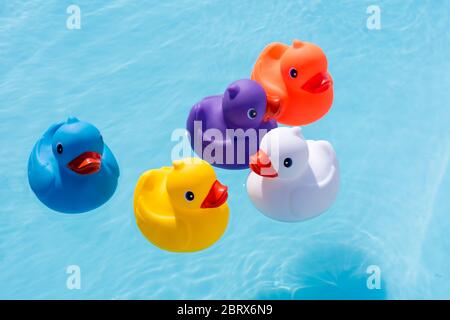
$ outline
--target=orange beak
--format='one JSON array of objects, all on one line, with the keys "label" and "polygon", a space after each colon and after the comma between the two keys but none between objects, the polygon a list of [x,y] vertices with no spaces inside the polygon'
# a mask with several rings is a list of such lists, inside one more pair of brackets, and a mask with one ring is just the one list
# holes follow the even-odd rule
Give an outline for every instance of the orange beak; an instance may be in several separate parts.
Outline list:
[{"label": "orange beak", "polygon": [[228,187],[224,185],[222,185],[217,179],[213,184],[208,194],[201,205],[201,208],[215,208],[219,207],[226,202],[228,195],[227,190],[228,192]]},{"label": "orange beak", "polygon": [[268,156],[264,151],[260,150],[256,153],[256,154],[250,157],[250,169],[255,173],[263,177],[272,178],[274,178],[278,176],[278,174],[275,169],[274,169],[270,160]]},{"label": "orange beak", "polygon": [[101,154],[94,152],[86,152],[73,159],[67,166],[73,171],[79,174],[86,175],[95,173],[99,171],[101,167]]},{"label": "orange beak", "polygon": [[302,89],[310,93],[316,94],[324,92],[330,88],[333,84],[333,82],[331,76],[328,72],[322,72],[318,73],[309,79],[302,87]]}]

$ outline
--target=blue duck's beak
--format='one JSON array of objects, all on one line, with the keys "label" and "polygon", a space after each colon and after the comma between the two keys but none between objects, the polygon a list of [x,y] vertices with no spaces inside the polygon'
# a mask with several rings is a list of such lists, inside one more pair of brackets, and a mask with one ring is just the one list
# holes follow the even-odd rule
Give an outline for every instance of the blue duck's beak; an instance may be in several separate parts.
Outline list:
[{"label": "blue duck's beak", "polygon": [[98,172],[101,167],[101,154],[94,152],[86,152],[73,159],[67,166],[73,171],[79,174],[86,175],[92,174]]},{"label": "blue duck's beak", "polygon": [[212,186],[208,194],[201,205],[201,208],[215,208],[219,207],[226,202],[228,195],[228,187],[224,185],[222,185],[217,179]]},{"label": "blue duck's beak", "polygon": [[268,156],[264,151],[260,150],[256,153],[256,154],[250,157],[250,169],[255,173],[263,177],[272,178],[274,178],[278,176],[277,172],[273,167],[269,157]]}]

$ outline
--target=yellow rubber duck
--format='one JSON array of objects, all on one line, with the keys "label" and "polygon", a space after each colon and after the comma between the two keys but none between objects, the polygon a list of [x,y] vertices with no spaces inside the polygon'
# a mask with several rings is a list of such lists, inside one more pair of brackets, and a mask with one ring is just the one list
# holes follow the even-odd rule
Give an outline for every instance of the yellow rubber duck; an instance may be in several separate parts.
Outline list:
[{"label": "yellow rubber duck", "polygon": [[186,159],[173,161],[173,166],[150,170],[140,176],[134,194],[134,211],[138,227],[147,239],[161,249],[174,252],[192,252],[201,250],[210,246],[220,239],[227,226],[229,218],[229,209],[226,202],[228,195],[228,188],[219,182],[211,165],[205,161],[197,158],[184,158]]}]

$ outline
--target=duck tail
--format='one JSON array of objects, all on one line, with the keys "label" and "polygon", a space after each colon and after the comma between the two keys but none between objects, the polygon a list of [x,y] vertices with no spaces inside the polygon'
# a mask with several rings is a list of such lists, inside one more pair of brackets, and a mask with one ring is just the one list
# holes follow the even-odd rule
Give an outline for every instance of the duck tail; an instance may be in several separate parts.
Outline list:
[{"label": "duck tail", "polygon": [[139,205],[139,198],[142,194],[143,189],[153,189],[154,185],[155,185],[154,178],[154,172],[153,170],[149,170],[144,173],[139,177],[134,193],[134,210],[137,215],[143,221],[143,217],[140,212]]},{"label": "duck tail", "polygon": [[59,122],[51,125],[44,134],[43,137],[46,138],[52,138],[55,133],[64,123],[65,122]]},{"label": "duck tail", "polygon": [[139,179],[137,185],[135,189],[135,194],[140,194],[143,190],[144,189],[150,190],[154,188],[155,186],[156,179],[156,175],[154,170],[149,170],[142,174]]}]

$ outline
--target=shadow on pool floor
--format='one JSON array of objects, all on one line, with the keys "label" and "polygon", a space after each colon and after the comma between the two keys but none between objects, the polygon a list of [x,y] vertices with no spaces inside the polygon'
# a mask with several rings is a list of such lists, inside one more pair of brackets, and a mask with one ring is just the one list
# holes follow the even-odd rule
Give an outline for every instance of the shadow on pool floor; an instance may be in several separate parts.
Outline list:
[{"label": "shadow on pool floor", "polygon": [[322,299],[329,299],[344,300],[348,299],[367,300],[373,299],[378,300],[387,298],[386,283],[382,277],[381,271],[381,285],[380,289],[369,289],[367,284],[368,278],[372,275],[366,272],[368,266],[375,264],[373,259],[362,251],[354,249],[346,245],[322,245],[315,248],[314,252],[305,252],[293,258],[283,266],[276,283],[268,284],[258,291],[256,299],[297,299],[301,300]]}]

